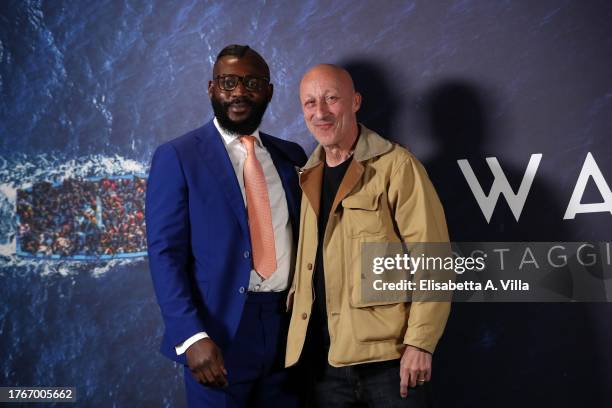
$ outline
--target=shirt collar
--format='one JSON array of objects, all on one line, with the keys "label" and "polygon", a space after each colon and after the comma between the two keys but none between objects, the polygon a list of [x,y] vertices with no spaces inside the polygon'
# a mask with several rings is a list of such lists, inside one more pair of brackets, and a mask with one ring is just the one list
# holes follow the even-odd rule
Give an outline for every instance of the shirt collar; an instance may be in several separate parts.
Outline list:
[{"label": "shirt collar", "polygon": [[[213,122],[216,128],[220,134],[223,140],[225,145],[228,146],[233,143],[239,142],[239,138],[238,135],[231,134],[221,127],[216,117],[215,117]],[[259,132],[259,128],[257,128],[251,135],[256,138],[256,142],[260,147],[262,144]]]},{"label": "shirt collar", "polygon": [[[382,155],[390,151],[395,146],[393,144],[379,135],[375,132],[369,129],[362,124],[360,124],[360,134],[354,149],[353,156],[354,160],[360,162]],[[305,170],[315,167],[325,160],[325,153],[322,146],[318,145],[313,152],[307,162],[302,169]]]}]

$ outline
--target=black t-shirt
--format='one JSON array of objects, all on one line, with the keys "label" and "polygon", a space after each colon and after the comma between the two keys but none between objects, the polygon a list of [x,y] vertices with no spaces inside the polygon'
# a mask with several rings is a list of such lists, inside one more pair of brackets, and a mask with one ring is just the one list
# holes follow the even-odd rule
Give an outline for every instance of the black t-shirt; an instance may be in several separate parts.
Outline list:
[{"label": "black t-shirt", "polygon": [[309,325],[309,340],[312,347],[328,349],[330,342],[327,321],[325,286],[323,258],[323,240],[331,209],[339,187],[350,164],[353,158],[349,158],[339,165],[330,168],[325,162],[323,173],[318,224],[318,243],[315,263],[313,285],[314,283],[315,300],[312,314],[312,318]]}]

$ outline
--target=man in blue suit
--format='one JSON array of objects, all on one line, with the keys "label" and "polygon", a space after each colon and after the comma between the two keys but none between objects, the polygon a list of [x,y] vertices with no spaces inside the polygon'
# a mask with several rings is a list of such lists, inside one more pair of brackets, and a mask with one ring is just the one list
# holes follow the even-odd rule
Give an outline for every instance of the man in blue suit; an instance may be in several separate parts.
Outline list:
[{"label": "man in blue suit", "polygon": [[[146,202],[146,219],[149,261],[154,287],[165,325],[161,353],[184,365],[187,400],[191,407],[297,406],[297,399],[289,373],[282,369],[288,322],[284,309],[286,293],[292,277],[299,222],[299,189],[296,169],[304,165],[307,156],[299,145],[265,134],[258,129],[273,92],[268,65],[258,53],[246,46],[230,45],[219,53],[207,88],[216,118],[202,127],[159,146],[153,156],[148,182]],[[264,187],[255,191],[254,186]]]}]

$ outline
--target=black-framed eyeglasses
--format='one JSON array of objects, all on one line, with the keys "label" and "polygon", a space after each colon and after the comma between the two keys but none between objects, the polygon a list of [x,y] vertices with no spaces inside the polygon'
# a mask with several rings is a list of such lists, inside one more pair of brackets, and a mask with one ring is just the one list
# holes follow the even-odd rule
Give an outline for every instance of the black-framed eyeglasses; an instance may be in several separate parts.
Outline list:
[{"label": "black-framed eyeglasses", "polygon": [[225,91],[231,91],[235,89],[240,81],[242,82],[246,90],[251,91],[262,91],[269,83],[269,78],[263,77],[248,76],[228,75],[220,75],[214,78],[219,88]]}]

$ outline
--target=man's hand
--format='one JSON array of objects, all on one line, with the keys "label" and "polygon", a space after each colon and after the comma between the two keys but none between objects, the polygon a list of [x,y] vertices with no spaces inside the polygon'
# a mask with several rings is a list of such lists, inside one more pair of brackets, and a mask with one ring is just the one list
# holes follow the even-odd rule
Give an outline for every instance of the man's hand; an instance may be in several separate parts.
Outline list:
[{"label": "man's hand", "polygon": [[403,352],[400,364],[400,394],[403,399],[408,396],[408,387],[415,387],[431,379],[432,357],[430,353],[413,346],[407,345]]},{"label": "man's hand", "polygon": [[199,340],[193,344],[187,349],[186,354],[187,362],[192,374],[200,384],[221,387],[227,385],[227,372],[224,366],[224,362],[221,351],[213,341],[209,338],[205,338]]}]

